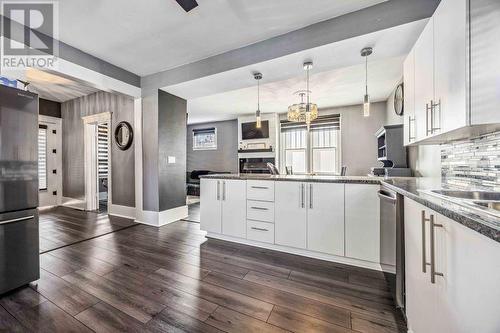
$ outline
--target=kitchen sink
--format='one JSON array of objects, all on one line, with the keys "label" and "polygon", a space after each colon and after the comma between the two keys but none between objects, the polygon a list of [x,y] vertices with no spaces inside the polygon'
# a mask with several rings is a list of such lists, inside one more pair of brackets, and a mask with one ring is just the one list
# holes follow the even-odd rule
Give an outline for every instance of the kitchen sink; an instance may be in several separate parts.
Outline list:
[{"label": "kitchen sink", "polygon": [[460,199],[472,200],[485,201],[498,201],[498,207],[500,211],[500,192],[475,191],[451,190],[432,190],[433,193],[444,196]]}]

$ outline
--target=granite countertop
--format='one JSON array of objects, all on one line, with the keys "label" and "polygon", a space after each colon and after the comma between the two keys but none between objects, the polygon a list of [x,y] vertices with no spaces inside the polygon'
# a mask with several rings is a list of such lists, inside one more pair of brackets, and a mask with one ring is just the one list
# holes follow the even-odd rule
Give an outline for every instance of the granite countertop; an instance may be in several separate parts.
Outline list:
[{"label": "granite countertop", "polygon": [[429,208],[445,216],[500,243],[500,218],[489,214],[483,211],[471,208],[459,200],[452,200],[429,194],[430,190],[447,189],[456,189],[442,182],[441,178],[424,178],[398,178],[381,180],[381,184],[392,190]]},{"label": "granite countertop", "polygon": [[259,174],[211,174],[200,176],[201,179],[243,180],[258,180],[281,181],[313,182],[332,183],[348,183],[371,184],[380,184],[380,179],[376,177],[360,176],[330,176],[308,175],[281,175]]}]

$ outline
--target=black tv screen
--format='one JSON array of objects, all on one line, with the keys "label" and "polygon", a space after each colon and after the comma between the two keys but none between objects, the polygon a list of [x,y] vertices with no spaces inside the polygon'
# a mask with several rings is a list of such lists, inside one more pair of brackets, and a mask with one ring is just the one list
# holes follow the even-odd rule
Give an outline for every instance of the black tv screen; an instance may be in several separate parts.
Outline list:
[{"label": "black tv screen", "polygon": [[249,122],[243,123],[241,124],[242,130],[242,140],[261,139],[265,138],[269,138],[269,121],[262,121],[261,124],[261,128],[257,128],[256,126],[256,122]]}]

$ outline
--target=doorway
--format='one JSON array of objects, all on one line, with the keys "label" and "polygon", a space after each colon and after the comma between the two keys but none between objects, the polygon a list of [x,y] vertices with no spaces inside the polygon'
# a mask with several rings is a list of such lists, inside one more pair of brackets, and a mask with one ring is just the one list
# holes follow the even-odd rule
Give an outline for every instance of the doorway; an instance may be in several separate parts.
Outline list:
[{"label": "doorway", "polygon": [[111,202],[111,171],[110,144],[111,140],[110,136],[111,116],[110,112],[103,113],[82,117],[84,124],[84,154],[85,176],[85,189],[86,211],[95,211],[101,213],[107,213]]}]

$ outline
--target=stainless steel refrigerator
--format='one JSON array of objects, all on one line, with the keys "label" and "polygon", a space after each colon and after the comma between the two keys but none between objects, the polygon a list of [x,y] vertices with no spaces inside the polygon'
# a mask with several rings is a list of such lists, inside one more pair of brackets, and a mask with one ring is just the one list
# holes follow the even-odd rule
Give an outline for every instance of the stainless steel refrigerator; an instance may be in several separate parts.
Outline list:
[{"label": "stainless steel refrigerator", "polygon": [[39,238],[38,215],[37,209],[38,201],[38,96],[32,93],[0,85],[0,294],[19,287],[39,278]]}]

